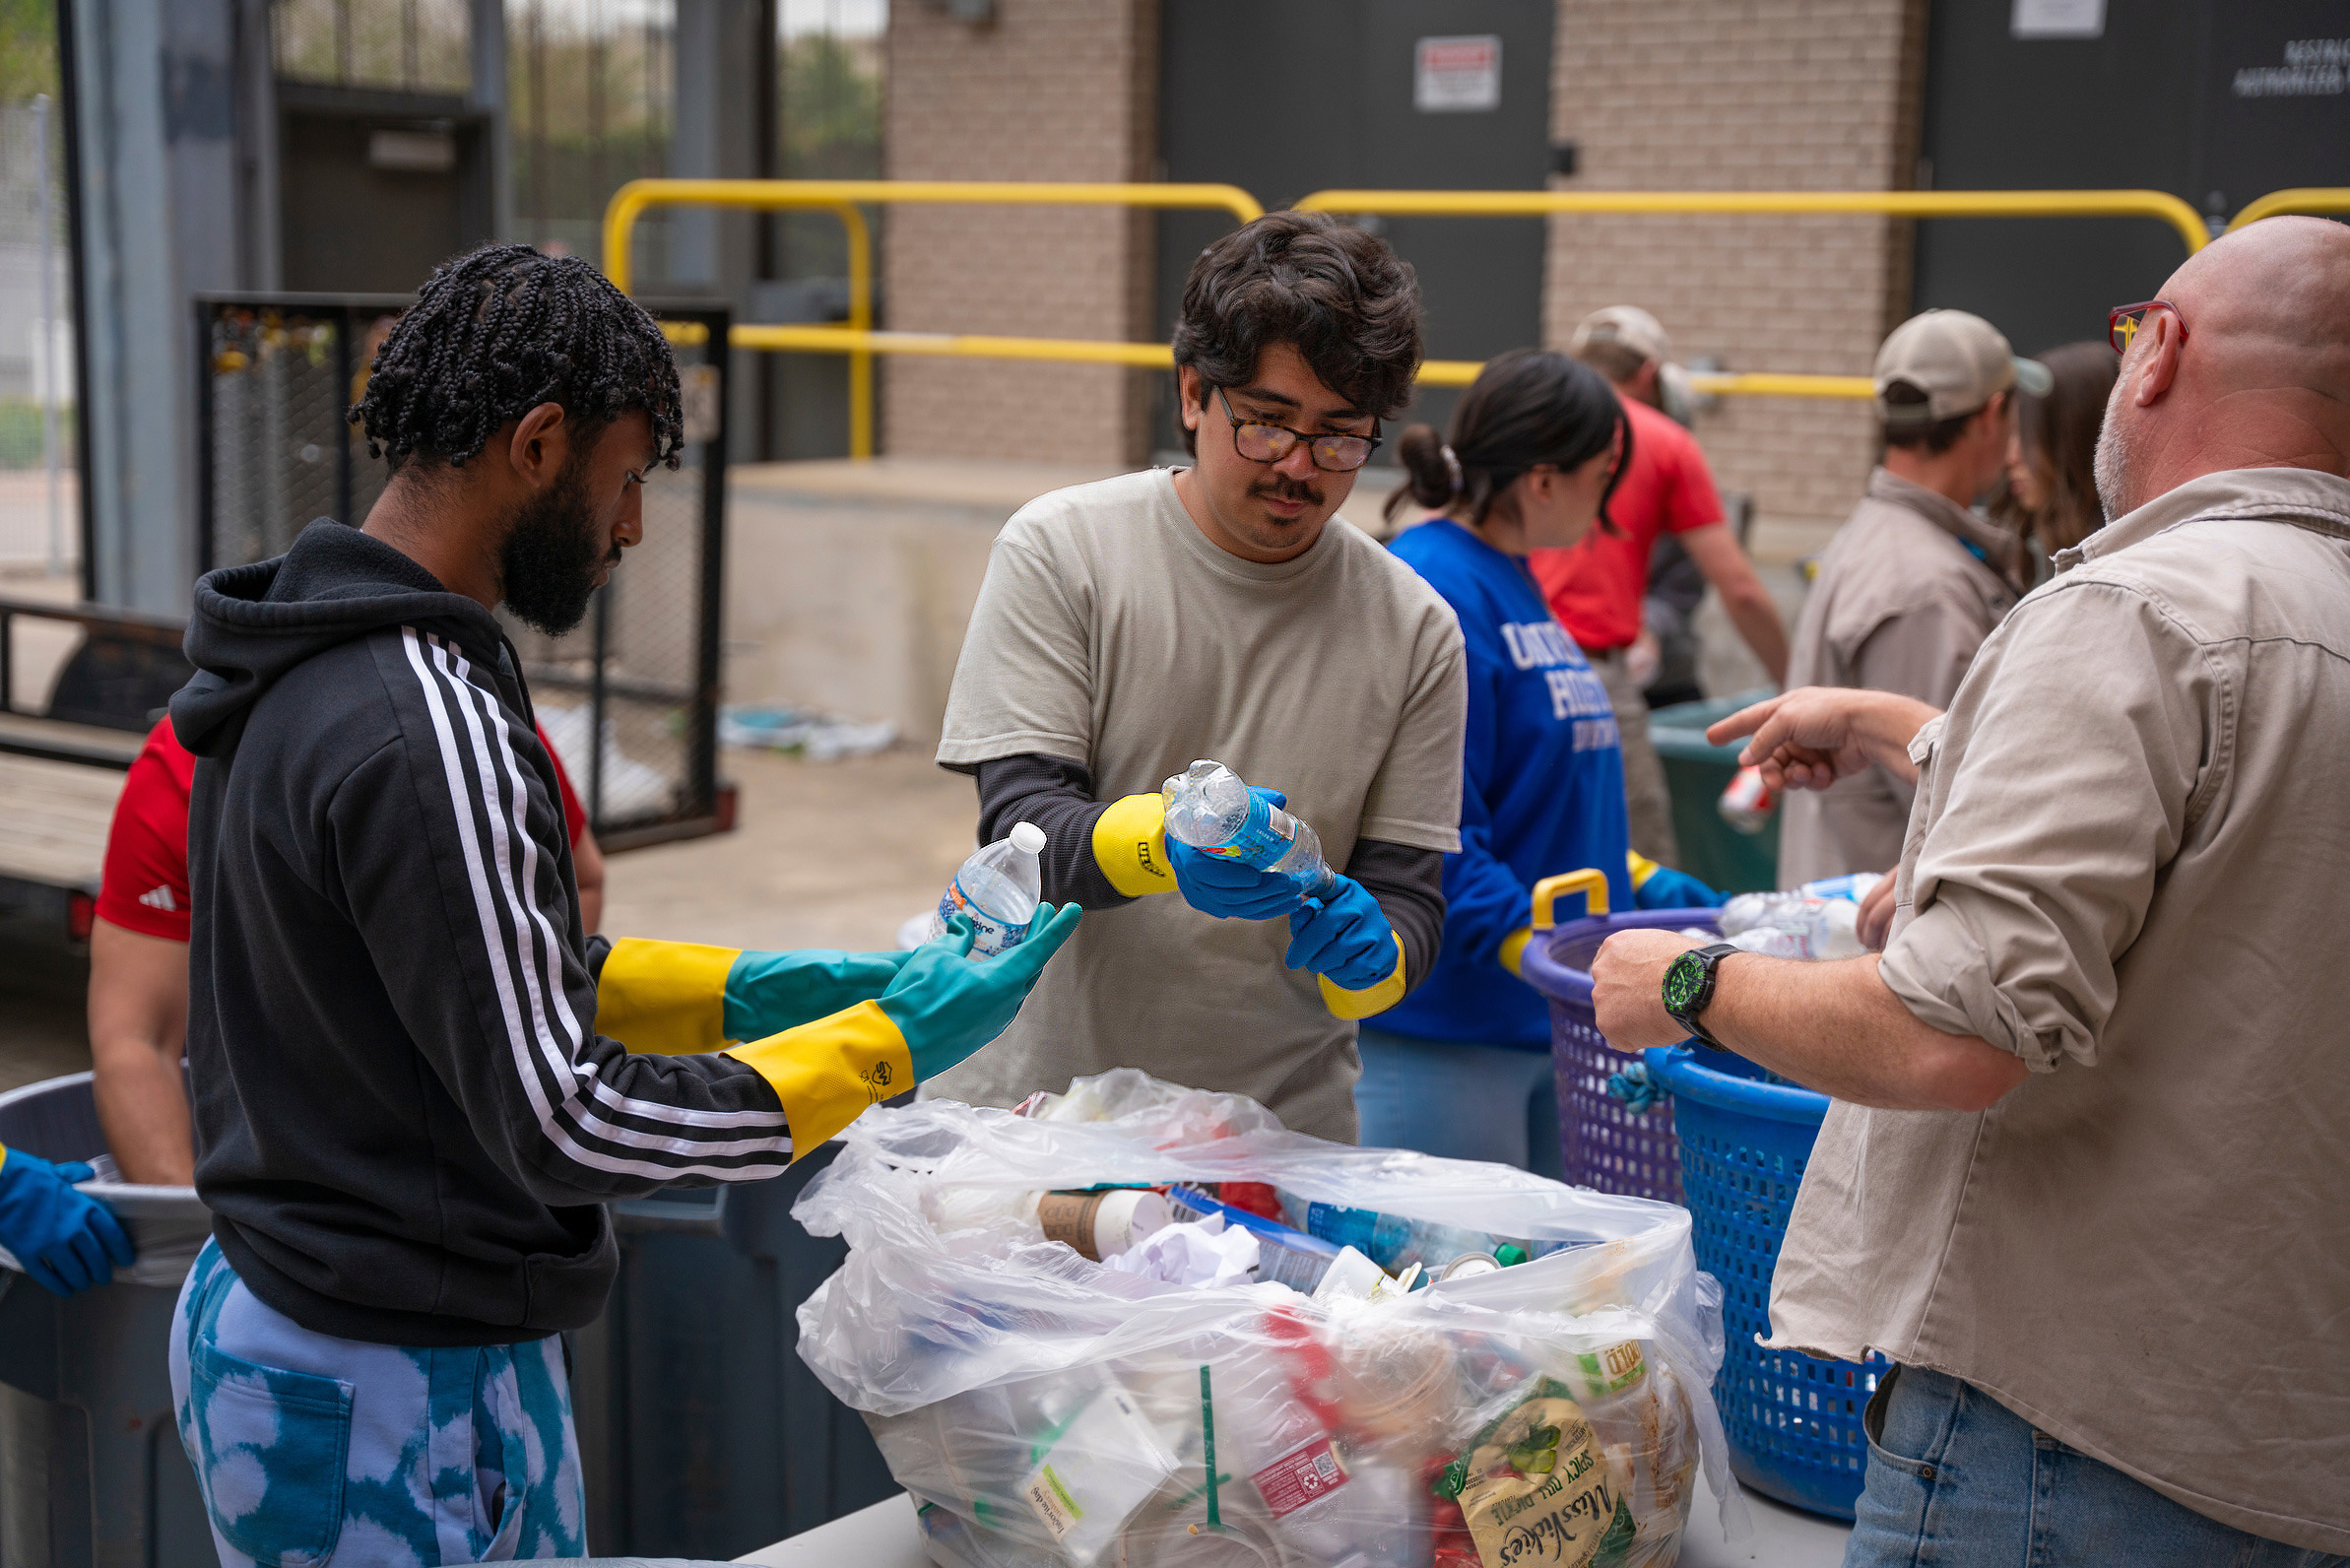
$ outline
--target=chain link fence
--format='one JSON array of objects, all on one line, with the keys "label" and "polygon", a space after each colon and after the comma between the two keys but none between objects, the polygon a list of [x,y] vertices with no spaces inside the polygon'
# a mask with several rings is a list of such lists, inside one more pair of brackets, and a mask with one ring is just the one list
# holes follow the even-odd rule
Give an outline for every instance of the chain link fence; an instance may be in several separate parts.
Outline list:
[{"label": "chain link fence", "polygon": [[80,532],[72,274],[61,174],[62,125],[45,96],[29,102],[0,103],[0,569],[20,570],[36,561],[61,571],[79,558]]},{"label": "chain link fence", "polygon": [[[529,680],[541,727],[561,758],[601,842],[610,850],[717,830],[724,824],[715,769],[725,463],[723,421],[728,315],[723,307],[655,306],[670,331],[685,392],[685,445],[678,468],[649,475],[643,498],[644,538],[596,597],[582,626],[560,638],[546,637],[501,615]],[[407,301],[393,296],[211,295],[200,299],[200,554],[204,569],[270,558],[316,517],[359,523],[384,488],[386,469],[343,416],[363,385],[365,367]]]}]

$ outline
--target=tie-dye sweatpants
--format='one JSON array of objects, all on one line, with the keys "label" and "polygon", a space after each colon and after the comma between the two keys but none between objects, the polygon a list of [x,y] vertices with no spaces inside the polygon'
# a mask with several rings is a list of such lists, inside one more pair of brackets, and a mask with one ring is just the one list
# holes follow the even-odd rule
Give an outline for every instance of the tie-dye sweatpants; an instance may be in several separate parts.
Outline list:
[{"label": "tie-dye sweatpants", "polygon": [[402,1348],[311,1333],[264,1304],[247,1289],[214,1242],[205,1245],[179,1296],[169,1367],[179,1430],[205,1497],[224,1568],[401,1568],[586,1554],[582,1477],[561,1347],[557,1339],[489,1346]]}]

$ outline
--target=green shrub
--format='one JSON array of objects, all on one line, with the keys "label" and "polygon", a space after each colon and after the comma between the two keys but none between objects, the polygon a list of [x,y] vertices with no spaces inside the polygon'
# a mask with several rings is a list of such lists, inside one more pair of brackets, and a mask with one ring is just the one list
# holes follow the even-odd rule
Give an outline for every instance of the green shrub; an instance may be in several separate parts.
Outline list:
[{"label": "green shrub", "polygon": [[[0,397],[0,469],[41,468],[43,462],[43,412],[39,403],[30,397]],[[57,437],[61,467],[75,466],[75,406],[66,403],[57,409]]]}]

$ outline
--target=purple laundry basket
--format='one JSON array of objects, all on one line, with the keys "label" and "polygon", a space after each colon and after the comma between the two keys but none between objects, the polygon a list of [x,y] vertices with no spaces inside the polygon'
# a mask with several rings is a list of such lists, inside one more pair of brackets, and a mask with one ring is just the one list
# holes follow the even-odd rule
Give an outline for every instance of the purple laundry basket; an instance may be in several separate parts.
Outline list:
[{"label": "purple laundry basket", "polygon": [[1608,1048],[1595,1023],[1590,967],[1600,945],[1617,930],[1716,928],[1717,910],[1693,908],[1592,916],[1536,932],[1521,957],[1521,976],[1545,997],[1549,1010],[1565,1181],[1609,1193],[1678,1203],[1684,1202],[1680,1156],[1669,1096],[1660,1093],[1645,1110],[1636,1112],[1607,1090],[1607,1080],[1641,1059]]}]

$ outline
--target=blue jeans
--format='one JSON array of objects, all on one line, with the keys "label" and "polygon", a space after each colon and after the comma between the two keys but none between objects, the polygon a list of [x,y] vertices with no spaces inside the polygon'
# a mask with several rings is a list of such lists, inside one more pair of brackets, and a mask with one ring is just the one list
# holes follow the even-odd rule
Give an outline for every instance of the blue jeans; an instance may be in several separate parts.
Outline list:
[{"label": "blue jeans", "polygon": [[1947,1374],[1902,1366],[1880,1386],[1864,1416],[1870,1455],[1843,1568],[2339,1568],[2350,1559],[2287,1545],[2239,1531],[2186,1508],[2122,1472],[2039,1431],[1978,1389]]},{"label": "blue jeans", "polygon": [[305,1330],[254,1297],[214,1242],[206,1242],[182,1289],[168,1357],[177,1423],[207,1506],[223,1568],[437,1568],[444,1564],[585,1555],[584,1490],[560,1341],[555,1338],[493,1346],[401,1347],[339,1339]]},{"label": "blue jeans", "polygon": [[1555,1081],[1550,1052],[1485,1044],[1425,1041],[1365,1026],[1357,1036],[1363,1071],[1355,1088],[1362,1146],[1411,1149],[1434,1155],[1507,1163],[1556,1180],[1563,1170]]}]

